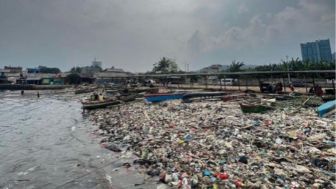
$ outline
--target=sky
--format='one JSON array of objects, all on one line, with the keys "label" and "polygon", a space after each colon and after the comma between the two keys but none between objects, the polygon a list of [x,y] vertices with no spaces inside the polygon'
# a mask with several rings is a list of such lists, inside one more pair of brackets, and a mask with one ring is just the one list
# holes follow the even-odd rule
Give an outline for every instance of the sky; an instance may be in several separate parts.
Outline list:
[{"label": "sky", "polygon": [[27,67],[35,67],[39,65],[61,68],[64,72],[75,66],[83,66],[90,65],[94,57],[103,62],[103,67],[115,67],[134,72],[144,72],[152,69],[154,63],[158,62],[161,57],[168,57],[174,59],[183,71],[188,63],[190,71],[214,64],[220,64],[229,65],[233,60],[242,61],[247,65],[259,65],[279,62],[287,57],[301,58],[300,43],[322,39],[330,39],[332,52],[335,52],[335,0],[166,0],[0,0],[0,67],[7,65]]}]

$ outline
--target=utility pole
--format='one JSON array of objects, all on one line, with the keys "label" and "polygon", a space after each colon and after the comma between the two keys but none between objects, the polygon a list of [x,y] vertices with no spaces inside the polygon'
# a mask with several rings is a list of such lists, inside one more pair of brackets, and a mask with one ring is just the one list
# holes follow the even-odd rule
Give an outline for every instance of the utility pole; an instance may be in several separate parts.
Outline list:
[{"label": "utility pole", "polygon": [[291,83],[290,75],[289,71],[289,67],[288,56],[286,56],[286,62],[287,68],[288,82]]}]

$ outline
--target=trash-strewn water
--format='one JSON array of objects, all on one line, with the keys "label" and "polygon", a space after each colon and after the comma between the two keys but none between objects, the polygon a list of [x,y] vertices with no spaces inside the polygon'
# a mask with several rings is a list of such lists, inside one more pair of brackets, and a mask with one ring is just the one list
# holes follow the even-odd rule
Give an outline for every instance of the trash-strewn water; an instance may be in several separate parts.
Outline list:
[{"label": "trash-strewn water", "polygon": [[141,183],[143,179],[136,177],[130,182],[123,182],[125,175],[134,176],[122,169],[116,171],[115,156],[109,151],[100,147],[97,140],[96,135],[92,134],[94,128],[88,120],[83,117],[81,105],[78,99],[69,95],[42,95],[39,99],[33,95],[26,95],[22,97],[17,93],[9,92],[0,92],[0,189],[23,188],[32,189],[38,188],[43,189],[74,188],[78,189],[105,188],[114,188],[133,188],[135,183]]}]

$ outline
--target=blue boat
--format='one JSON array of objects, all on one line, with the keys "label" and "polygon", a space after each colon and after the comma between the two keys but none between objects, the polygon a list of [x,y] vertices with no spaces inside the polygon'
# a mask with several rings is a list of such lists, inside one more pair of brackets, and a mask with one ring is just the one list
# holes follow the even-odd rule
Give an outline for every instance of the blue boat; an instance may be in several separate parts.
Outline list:
[{"label": "blue boat", "polygon": [[182,98],[185,93],[157,93],[155,94],[148,94],[144,95],[146,101],[149,102],[155,103],[164,101],[171,100],[182,99]]},{"label": "blue boat", "polygon": [[334,101],[330,101],[325,103],[321,105],[317,108],[317,112],[320,117],[322,117],[327,113],[333,110],[334,108],[335,110],[336,104],[336,100],[332,100]]}]

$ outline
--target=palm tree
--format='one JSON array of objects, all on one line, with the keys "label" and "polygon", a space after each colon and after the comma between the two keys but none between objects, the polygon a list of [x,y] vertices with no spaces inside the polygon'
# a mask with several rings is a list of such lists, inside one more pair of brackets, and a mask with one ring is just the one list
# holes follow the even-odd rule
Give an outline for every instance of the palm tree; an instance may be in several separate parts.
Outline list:
[{"label": "palm tree", "polygon": [[240,62],[235,60],[233,61],[232,61],[231,65],[229,67],[228,71],[231,72],[237,72],[241,71],[241,67],[244,66],[244,62]]},{"label": "palm tree", "polygon": [[164,57],[160,59],[160,61],[154,64],[154,68],[153,68],[152,72],[157,73],[174,73],[178,72],[178,67],[176,63],[171,59]]}]

